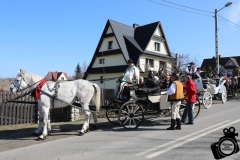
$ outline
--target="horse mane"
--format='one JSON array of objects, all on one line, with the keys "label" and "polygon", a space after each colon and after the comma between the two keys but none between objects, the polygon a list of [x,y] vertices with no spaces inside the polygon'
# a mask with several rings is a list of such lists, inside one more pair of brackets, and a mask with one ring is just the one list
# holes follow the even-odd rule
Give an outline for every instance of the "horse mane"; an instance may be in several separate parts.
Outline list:
[{"label": "horse mane", "polygon": [[23,77],[24,77],[29,84],[30,85],[31,85],[39,81],[39,83],[42,78],[43,80],[43,77],[39,76],[38,75],[26,72],[20,72],[22,73],[18,73]]}]

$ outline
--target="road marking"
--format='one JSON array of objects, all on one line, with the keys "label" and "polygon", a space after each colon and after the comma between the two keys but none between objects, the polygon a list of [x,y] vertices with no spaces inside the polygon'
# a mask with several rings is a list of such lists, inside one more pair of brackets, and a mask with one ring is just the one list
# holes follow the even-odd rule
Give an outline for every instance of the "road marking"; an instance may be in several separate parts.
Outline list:
[{"label": "road marking", "polygon": [[183,140],[187,138],[197,134],[204,131],[214,128],[225,123],[229,122],[231,120],[228,120],[217,124],[204,129],[198,131],[187,135],[183,137],[177,139],[173,141],[171,141],[161,145],[155,147],[147,150],[143,152],[141,152],[135,155],[137,156],[141,156],[145,154],[149,153],[153,151],[166,146],[177,142],[178,141]]},{"label": "road marking", "polygon": [[196,136],[197,137],[193,137],[177,144],[164,149],[160,151],[154,153],[147,156],[145,157],[148,158],[152,158],[164,153],[177,147],[182,146],[182,145],[194,140],[195,140],[206,135],[216,131],[220,129],[222,129],[227,126],[231,125],[240,121],[240,119],[235,121],[234,121],[230,123],[226,124],[212,130]]}]

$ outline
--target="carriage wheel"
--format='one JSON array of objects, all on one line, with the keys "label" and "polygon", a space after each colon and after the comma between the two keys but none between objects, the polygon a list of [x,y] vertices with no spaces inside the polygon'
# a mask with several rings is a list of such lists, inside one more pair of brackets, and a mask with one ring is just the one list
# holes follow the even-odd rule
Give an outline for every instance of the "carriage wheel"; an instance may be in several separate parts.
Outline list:
[{"label": "carriage wheel", "polygon": [[[193,107],[193,111],[194,119],[196,119],[196,118],[199,114],[200,113],[200,109],[201,105],[200,100],[198,96],[196,96],[196,103],[194,103]],[[184,110],[186,106],[186,102],[184,101],[182,101],[180,107],[179,113],[181,117],[182,117]]]},{"label": "carriage wheel", "polygon": [[119,111],[120,107],[120,104],[116,102],[111,102],[108,106],[112,107],[107,109],[106,110],[106,117],[109,122],[115,125],[119,125],[118,116]]},{"label": "carriage wheel", "polygon": [[135,102],[126,102],[126,103],[122,105],[119,111],[118,118],[119,121],[122,126],[127,129],[134,129],[138,128],[141,124],[144,118],[144,112],[142,106],[141,106]]},{"label": "carriage wheel", "polygon": [[202,96],[202,101],[203,105],[207,110],[210,106],[211,108],[212,102],[212,97],[210,93],[208,92],[204,92],[204,94]]},{"label": "carriage wheel", "polygon": [[106,117],[110,123],[115,124],[113,125],[118,125],[119,123],[118,119],[118,115],[119,109],[107,109],[106,112]]},{"label": "carriage wheel", "polygon": [[221,93],[221,97],[222,103],[225,103],[227,100],[227,93],[226,88],[227,87],[223,86],[223,92]]}]

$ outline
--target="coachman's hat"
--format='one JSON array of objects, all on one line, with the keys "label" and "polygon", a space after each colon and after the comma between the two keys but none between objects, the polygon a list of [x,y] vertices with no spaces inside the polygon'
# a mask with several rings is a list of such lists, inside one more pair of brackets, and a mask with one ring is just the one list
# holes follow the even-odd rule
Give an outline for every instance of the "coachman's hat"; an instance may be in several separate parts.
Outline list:
[{"label": "coachman's hat", "polygon": [[130,59],[126,62],[129,63],[133,63],[133,61],[134,60]]},{"label": "coachman's hat", "polygon": [[188,63],[191,64],[195,65],[195,63],[193,62]]}]

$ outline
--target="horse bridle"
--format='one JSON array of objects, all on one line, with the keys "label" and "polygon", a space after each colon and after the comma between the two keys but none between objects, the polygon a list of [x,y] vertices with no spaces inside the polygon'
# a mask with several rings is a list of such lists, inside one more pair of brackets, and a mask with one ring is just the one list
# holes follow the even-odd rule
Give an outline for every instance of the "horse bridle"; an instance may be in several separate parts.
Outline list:
[{"label": "horse bridle", "polygon": [[[21,80],[16,80],[19,81],[20,81],[19,86],[19,87],[14,84],[16,83],[13,83],[13,85],[16,89],[17,88],[16,92],[24,91],[25,90],[32,87],[33,86],[42,80],[42,79],[31,85],[29,85],[23,76],[20,76]],[[27,87],[23,89],[21,89],[21,84],[23,80],[27,85]]]}]

